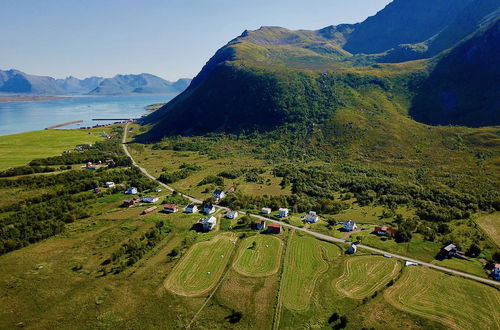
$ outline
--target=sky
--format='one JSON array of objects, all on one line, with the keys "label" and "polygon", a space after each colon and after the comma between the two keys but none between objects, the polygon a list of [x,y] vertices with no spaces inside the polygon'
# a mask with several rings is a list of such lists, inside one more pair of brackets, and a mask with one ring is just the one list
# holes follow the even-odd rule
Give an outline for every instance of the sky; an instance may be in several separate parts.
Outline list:
[{"label": "sky", "polygon": [[217,50],[246,29],[253,30],[263,26],[278,26],[294,29],[318,29],[331,25],[360,22],[382,9],[391,0],[171,0],[0,0],[0,41],[0,70],[14,68],[31,74],[52,76],[58,78],[71,76],[82,78],[94,75],[108,77],[121,73],[151,73],[170,80],[186,77],[194,77]]}]

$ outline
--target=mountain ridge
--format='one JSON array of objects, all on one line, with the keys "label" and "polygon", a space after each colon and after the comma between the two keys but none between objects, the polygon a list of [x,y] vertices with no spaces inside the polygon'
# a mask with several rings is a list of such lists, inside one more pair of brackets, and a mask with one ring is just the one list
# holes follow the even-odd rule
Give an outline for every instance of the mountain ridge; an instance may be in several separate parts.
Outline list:
[{"label": "mountain ridge", "polygon": [[25,73],[15,69],[0,71],[0,93],[25,94],[54,95],[86,94],[95,95],[147,94],[169,94],[182,92],[192,80],[184,77],[173,82],[168,81],[154,75],[145,73],[139,74],[117,75],[112,78],[106,78],[93,76],[81,79],[71,76],[61,79],[57,79],[47,76],[38,76]]},{"label": "mountain ridge", "polygon": [[[367,112],[353,109],[363,103],[371,111],[384,111],[377,102],[398,110],[399,116],[392,119],[413,118],[434,125],[416,107],[423,88],[434,77],[433,73],[446,52],[446,48],[433,57],[428,57],[428,45],[422,45],[422,55],[415,57],[410,55],[407,61],[396,61],[385,63],[382,59],[389,53],[360,54],[350,53],[343,47],[364,23],[330,26],[316,31],[300,30],[291,30],[279,27],[263,27],[254,31],[247,30],[218,50],[194,79],[190,87],[158,111],[143,119],[142,123],[154,125],[146,139],[158,139],[166,135],[194,135],[215,132],[239,133],[253,131],[268,131],[287,124],[327,124],[338,119],[338,113],[348,108],[351,115],[358,116],[360,120],[367,121],[369,116]],[[494,4],[489,0],[464,0],[449,18],[446,26],[439,26],[437,32],[448,31],[451,35],[444,44],[456,46],[477,34],[483,29],[493,28],[498,20]],[[498,105],[492,102],[493,110],[484,113],[469,109],[484,118],[470,123],[470,126],[499,125],[500,121],[486,113],[500,112]],[[455,28],[464,10],[477,3],[485,4],[467,16],[475,18],[468,28],[460,31]],[[436,124],[444,125],[458,123],[467,127],[468,123],[454,118],[468,109],[448,111],[450,116]],[[451,4],[450,0],[443,0],[436,3],[429,0],[421,0],[407,5],[426,3],[431,11],[437,6],[439,10]],[[410,43],[416,40],[399,39],[396,43],[404,42],[408,49],[421,47]],[[441,111],[439,102],[434,102],[430,108],[425,109],[428,113]],[[479,80],[477,88],[494,91],[490,86]],[[481,104],[480,93],[476,93],[470,102]],[[474,28],[490,14],[489,24]],[[407,28],[412,30],[426,23],[420,21]],[[436,31],[432,31],[420,37],[424,42]],[[472,25],[475,31],[471,36],[466,33]],[[405,1],[395,0],[391,5],[399,5]],[[472,42],[481,42],[480,38],[474,38]],[[485,67],[476,66],[479,71]],[[385,9],[375,16],[382,15]]]}]

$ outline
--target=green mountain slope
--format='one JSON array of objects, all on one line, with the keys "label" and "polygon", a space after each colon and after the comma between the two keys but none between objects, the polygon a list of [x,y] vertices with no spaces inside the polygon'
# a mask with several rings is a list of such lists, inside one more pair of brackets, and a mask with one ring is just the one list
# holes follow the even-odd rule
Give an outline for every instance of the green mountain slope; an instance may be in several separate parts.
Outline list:
[{"label": "green mountain slope", "polygon": [[447,27],[457,16],[473,0],[433,0],[431,4],[429,0],[397,0],[392,2],[376,15],[369,18],[357,26],[344,47],[347,50],[352,53],[363,53],[367,54],[380,53],[395,47],[401,44],[413,44],[422,42],[434,36]]},{"label": "green mountain slope", "polygon": [[413,117],[420,121],[430,124],[475,126],[500,125],[500,20],[461,44],[437,60],[434,67],[429,76],[419,89],[410,112]]},{"label": "green mountain slope", "polygon": [[[154,125],[145,139],[152,140],[168,135],[196,135],[211,132],[242,133],[271,131],[291,126],[297,129],[309,129],[310,125],[314,125],[337,136],[343,131],[343,125],[354,126],[356,122],[377,141],[382,141],[389,129],[377,129],[373,124],[373,115],[378,113],[380,127],[399,126],[395,135],[409,141],[416,137],[408,132],[409,127],[418,126],[409,115],[425,123],[436,124],[458,124],[471,126],[498,125],[499,106],[497,101],[498,37],[495,24],[496,14],[490,0],[474,0],[453,2],[452,10],[450,1],[417,1],[410,3],[396,0],[372,19],[357,25],[338,25],[315,31],[300,30],[296,31],[275,27],[264,27],[255,31],[247,31],[220,49],[206,65],[187,90],[164,107],[142,121]],[[377,64],[381,54],[352,54],[346,50],[366,24],[398,25],[409,21],[407,33],[417,36],[413,41],[401,35],[380,49],[402,42],[422,41],[437,35],[433,40],[443,48],[466,33],[488,12],[489,18],[482,18],[483,27],[477,35],[450,52],[433,58],[396,64]],[[467,28],[457,29],[458,23],[463,21],[462,11],[471,3],[485,4],[467,17],[475,17]],[[429,52],[428,44],[412,45],[405,46],[423,53]],[[436,27],[421,35],[416,32],[424,24]],[[418,23],[408,20],[415,12],[421,12]],[[450,11],[437,24],[436,15],[444,11]],[[472,71],[475,78],[468,83],[466,78]],[[392,36],[382,33],[381,38],[388,41]],[[427,6],[427,14],[422,13],[424,2]],[[449,36],[439,39],[441,31]],[[338,118],[350,118],[346,122]]]}]

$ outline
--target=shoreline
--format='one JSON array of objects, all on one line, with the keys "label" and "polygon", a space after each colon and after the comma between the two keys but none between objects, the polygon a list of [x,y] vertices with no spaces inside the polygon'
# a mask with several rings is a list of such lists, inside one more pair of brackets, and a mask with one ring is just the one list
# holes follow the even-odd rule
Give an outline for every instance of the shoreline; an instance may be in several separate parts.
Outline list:
[{"label": "shoreline", "polygon": [[42,101],[59,100],[69,98],[65,96],[0,96],[0,101],[1,103],[14,102],[29,102]]}]

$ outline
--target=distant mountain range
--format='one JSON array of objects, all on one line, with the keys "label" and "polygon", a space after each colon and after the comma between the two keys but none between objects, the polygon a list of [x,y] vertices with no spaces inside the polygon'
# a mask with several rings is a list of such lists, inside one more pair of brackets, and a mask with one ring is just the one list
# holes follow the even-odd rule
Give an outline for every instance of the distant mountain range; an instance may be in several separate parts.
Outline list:
[{"label": "distant mountain range", "polygon": [[[420,123],[435,125],[460,125],[473,127],[500,125],[500,18],[499,0],[394,0],[374,16],[361,23],[330,26],[315,31],[303,30],[291,30],[279,27],[263,27],[255,31],[245,31],[216,52],[193,81],[188,89],[142,121],[154,126],[145,138],[151,140],[167,135],[194,135],[215,132],[236,133],[258,131],[271,131],[292,125],[302,125],[304,132],[314,127],[339,134],[347,127],[358,125],[365,134],[378,137],[381,144],[387,143],[387,134],[393,129],[392,136],[406,136],[410,142],[414,138],[411,126]],[[373,124],[376,118],[381,122],[377,125]]]},{"label": "distant mountain range", "polygon": [[141,74],[117,75],[113,78],[91,77],[83,79],[79,79],[71,76],[64,79],[56,79],[51,77],[31,75],[17,70],[12,69],[4,71],[0,70],[0,93],[50,95],[84,94],[99,95],[147,94],[167,94],[180,93],[188,87],[191,81],[190,79],[180,79],[174,82],[171,82],[150,74],[145,73]]}]

